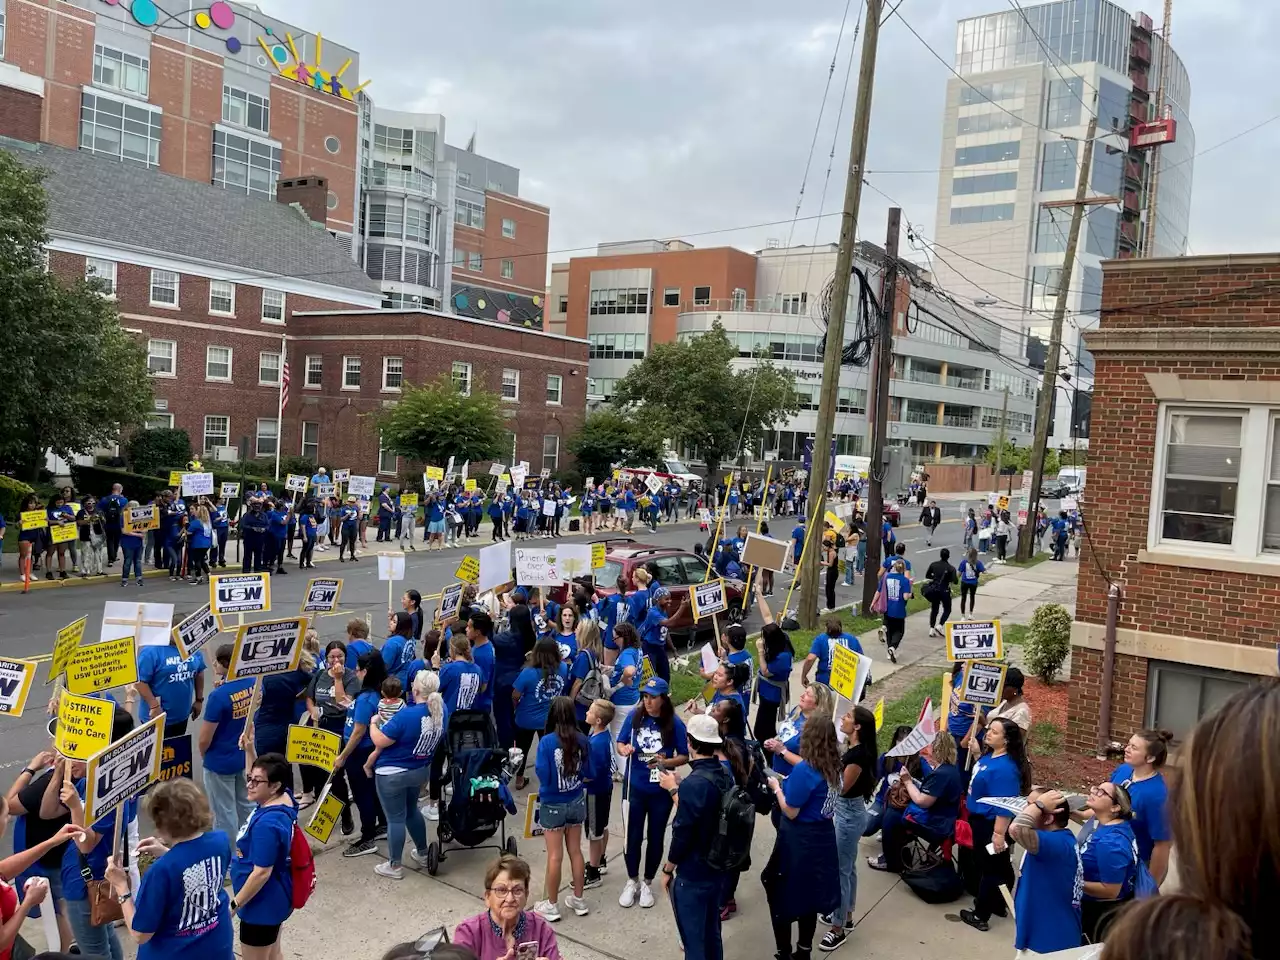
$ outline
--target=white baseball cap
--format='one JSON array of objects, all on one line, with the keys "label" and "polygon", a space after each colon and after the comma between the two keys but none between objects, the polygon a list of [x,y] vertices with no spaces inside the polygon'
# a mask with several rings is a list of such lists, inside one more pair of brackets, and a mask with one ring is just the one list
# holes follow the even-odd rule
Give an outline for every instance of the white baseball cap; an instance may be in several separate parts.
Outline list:
[{"label": "white baseball cap", "polygon": [[687,736],[705,744],[719,744],[723,743],[718,722],[712,717],[704,714],[691,717],[686,724]]}]

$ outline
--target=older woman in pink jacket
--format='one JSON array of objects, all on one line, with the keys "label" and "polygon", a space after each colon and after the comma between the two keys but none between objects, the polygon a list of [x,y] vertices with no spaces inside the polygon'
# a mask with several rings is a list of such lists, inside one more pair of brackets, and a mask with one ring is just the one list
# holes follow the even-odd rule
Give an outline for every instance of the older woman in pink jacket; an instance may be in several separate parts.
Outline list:
[{"label": "older woman in pink jacket", "polygon": [[555,935],[549,923],[534,912],[524,910],[528,900],[531,871],[528,864],[515,856],[503,855],[489,867],[485,879],[486,912],[463,921],[455,930],[454,942],[467,947],[475,952],[479,960],[516,960],[521,945],[533,943],[538,946],[533,956],[539,960],[562,960]]}]

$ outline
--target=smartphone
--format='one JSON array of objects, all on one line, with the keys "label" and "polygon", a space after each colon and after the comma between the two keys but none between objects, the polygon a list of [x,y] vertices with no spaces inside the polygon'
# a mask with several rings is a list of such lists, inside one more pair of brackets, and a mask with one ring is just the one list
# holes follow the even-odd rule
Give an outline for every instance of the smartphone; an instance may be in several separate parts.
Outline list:
[{"label": "smartphone", "polygon": [[539,945],[538,941],[528,941],[518,945],[516,951],[516,960],[537,960]]}]

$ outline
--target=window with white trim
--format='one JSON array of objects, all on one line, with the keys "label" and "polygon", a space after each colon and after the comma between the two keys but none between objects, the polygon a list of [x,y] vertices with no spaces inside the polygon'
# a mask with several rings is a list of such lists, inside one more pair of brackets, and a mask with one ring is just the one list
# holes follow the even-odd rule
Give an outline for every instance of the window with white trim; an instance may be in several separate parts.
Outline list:
[{"label": "window with white trim", "polygon": [[266,133],[270,130],[270,104],[267,98],[224,84],[222,116],[222,121]]},{"label": "window with white trim", "polygon": [[269,289],[263,289],[262,294],[261,319],[265,322],[283,323],[285,315],[285,294],[281,291]]},{"label": "window with white trim", "polygon": [[483,270],[483,257],[481,253],[475,252],[468,252],[467,268],[471,271],[480,272]]},{"label": "window with white trim", "polygon": [[308,355],[305,359],[305,369],[304,388],[318,388],[322,386],[323,359],[321,355]]},{"label": "window with white trim", "polygon": [[503,238],[514,238],[516,235],[516,224],[513,218],[502,218],[501,229]]},{"label": "window with white trim", "polygon": [[147,98],[149,89],[149,62],[147,58],[128,53],[99,44],[94,44],[93,81],[95,85]]},{"label": "window with white trim", "polygon": [[235,312],[235,284],[228,281],[212,280],[209,286],[209,310],[210,314],[216,314],[233,316]]},{"label": "window with white trim", "polygon": [[282,148],[277,142],[246,134],[240,135],[215,126],[214,131],[212,184],[227,189],[274,200],[276,183],[280,175],[282,160]]},{"label": "window with white trim", "polygon": [[214,447],[223,446],[229,446],[229,417],[221,415],[205,415],[204,420],[204,434],[203,447],[204,455],[211,456]]},{"label": "window with white trim", "polygon": [[256,441],[256,457],[274,456],[277,450],[278,438],[277,421],[273,418],[259,418],[257,422]]},{"label": "window with white trim", "polygon": [[562,401],[563,376],[559,375],[548,375],[546,387],[546,403],[549,405],[560,405]]},{"label": "window with white trim", "polygon": [[452,382],[456,390],[464,396],[469,396],[471,392],[472,376],[472,364],[465,362],[453,361],[451,371]]},{"label": "window with white trim", "polygon": [[148,369],[153,376],[172,377],[176,375],[176,341],[170,340],[148,339]]},{"label": "window with white trim", "polygon": [[96,289],[105,296],[116,296],[117,262],[93,257],[86,257],[85,277],[87,281],[93,282]]},{"label": "window with white trim", "polygon": [[206,380],[230,382],[232,378],[232,347],[209,345],[206,350]]},{"label": "window with white trim", "polygon": [[502,389],[501,393],[502,399],[507,401],[518,402],[519,398],[520,370],[517,369],[505,368],[502,374]]},{"label": "window with white trim", "polygon": [[150,279],[149,303],[153,306],[177,306],[179,302],[179,276],[176,272],[152,269]]},{"label": "window with white trim", "polygon": [[560,440],[559,435],[545,435],[544,440],[542,462],[542,468],[553,471],[557,469],[559,452]]},{"label": "window with white trim", "polygon": [[312,461],[318,460],[319,452],[320,421],[302,421],[301,442],[301,456]]},{"label": "window with white trim", "polygon": [[378,470],[379,474],[396,475],[398,471],[398,457],[394,452],[383,447],[380,439]]},{"label": "window with white trim", "polygon": [[1149,659],[1147,663],[1147,726],[1171,731],[1176,742],[1183,741],[1201,719],[1217,711],[1228,698],[1256,681],[1254,676],[1195,665]]},{"label": "window with white trim", "polygon": [[259,370],[259,385],[280,386],[280,369],[281,355],[279,351],[264,351],[260,353]]},{"label": "window with white trim", "polygon": [[81,93],[80,148],[91,152],[155,167],[159,166],[159,153],[162,134],[162,112],[145,103],[128,103],[105,94],[99,95],[86,90]]},{"label": "window with white trim", "polygon": [[342,390],[359,390],[361,383],[361,356],[343,356],[343,379]]},{"label": "window with white trim", "polygon": [[387,391],[400,391],[403,383],[403,357],[383,357],[383,379],[382,390]]},{"label": "window with white trim", "polygon": [[150,430],[161,429],[172,429],[174,425],[174,414],[162,412],[153,412],[147,414],[144,423],[144,429]]},{"label": "window with white trim", "polygon": [[502,277],[506,279],[511,279],[514,275],[514,261],[510,259],[502,259],[500,265],[500,272]]}]

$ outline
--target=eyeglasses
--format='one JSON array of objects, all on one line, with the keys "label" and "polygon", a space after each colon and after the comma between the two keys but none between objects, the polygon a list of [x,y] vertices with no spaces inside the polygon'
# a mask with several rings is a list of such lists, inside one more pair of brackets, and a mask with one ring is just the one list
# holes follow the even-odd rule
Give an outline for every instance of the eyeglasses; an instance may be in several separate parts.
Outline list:
[{"label": "eyeglasses", "polygon": [[487,888],[493,894],[501,900],[505,900],[509,897],[519,899],[525,897],[527,893],[527,889],[522,886],[509,887],[500,885]]},{"label": "eyeglasses", "polygon": [[1102,786],[1092,786],[1089,791],[1090,795],[1099,795],[1107,797],[1114,802],[1115,798],[1114,793],[1108,791]]},{"label": "eyeglasses", "polygon": [[268,784],[270,781],[266,778],[255,777],[251,775],[246,775],[245,780],[246,784],[251,786],[256,785]]}]

